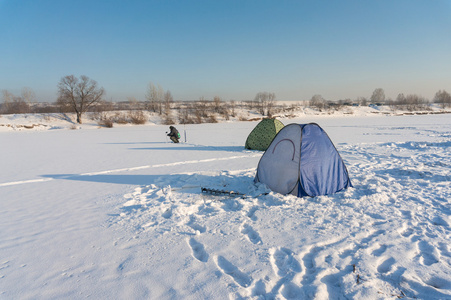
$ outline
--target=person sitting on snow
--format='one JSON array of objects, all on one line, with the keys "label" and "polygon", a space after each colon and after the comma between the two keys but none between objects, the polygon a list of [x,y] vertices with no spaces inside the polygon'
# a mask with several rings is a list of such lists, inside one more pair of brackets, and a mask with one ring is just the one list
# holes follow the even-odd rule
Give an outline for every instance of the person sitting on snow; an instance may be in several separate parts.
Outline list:
[{"label": "person sitting on snow", "polygon": [[178,131],[175,127],[171,126],[168,128],[170,128],[170,132],[167,134],[174,143],[179,143],[180,135]]}]

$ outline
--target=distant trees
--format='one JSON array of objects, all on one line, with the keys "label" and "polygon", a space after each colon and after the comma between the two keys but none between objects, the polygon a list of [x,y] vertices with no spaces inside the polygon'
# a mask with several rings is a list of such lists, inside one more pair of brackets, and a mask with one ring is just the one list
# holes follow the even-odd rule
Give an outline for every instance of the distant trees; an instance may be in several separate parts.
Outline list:
[{"label": "distant trees", "polygon": [[36,101],[36,97],[34,91],[31,89],[26,87],[22,89],[20,97],[11,93],[7,90],[2,90],[2,97],[3,103],[1,107],[1,112],[5,114],[18,114],[29,113],[31,112],[30,103]]},{"label": "distant trees", "polygon": [[426,108],[426,104],[428,101],[423,97],[419,95],[414,94],[410,94],[405,96],[405,105],[406,109],[410,111],[421,110]]},{"label": "distant trees", "polygon": [[77,78],[73,75],[62,77],[58,85],[58,97],[57,102],[60,107],[67,108],[76,113],[77,121],[80,125],[82,122],[82,114],[86,112],[91,107],[102,100],[103,95],[105,94],[105,90],[103,88],[99,88],[97,82],[83,75]]},{"label": "distant trees", "polygon": [[174,100],[172,95],[170,91],[167,91],[164,95],[164,123],[168,125],[174,123],[174,121],[171,114],[171,104],[172,104]]},{"label": "distant trees", "polygon": [[148,85],[146,95],[145,95],[147,102],[147,106],[148,110],[152,112],[156,112],[160,115],[164,114],[168,119],[168,115],[170,108],[171,104],[174,100],[172,95],[169,90],[165,92],[163,88],[159,84],[155,85],[154,83],[150,82]]},{"label": "distant trees", "polygon": [[385,100],[385,93],[383,89],[381,88],[376,88],[373,92],[373,93],[370,99],[373,104],[378,103],[383,103]]},{"label": "distant trees", "polygon": [[148,86],[147,91],[145,96],[148,102],[148,107],[149,111],[156,112],[158,112],[161,116],[162,112],[162,109],[164,96],[164,92],[163,88],[159,85],[155,86],[151,81]]},{"label": "distant trees", "polygon": [[[128,97],[127,101],[115,102],[102,101],[106,90],[98,86],[97,82],[86,76],[76,77],[72,74],[61,78],[58,84],[58,97],[56,103],[32,103],[37,100],[34,91],[29,88],[23,88],[20,95],[15,95],[7,90],[0,90],[0,113],[7,114],[22,113],[75,112],[78,123],[82,123],[82,114],[89,111],[97,114],[96,118],[100,119],[100,112],[122,110],[131,111],[114,118],[113,122],[120,123],[132,122],[137,124],[147,121],[148,114],[145,110],[159,114],[165,124],[173,124],[177,121],[186,124],[192,123],[215,122],[218,116],[226,120],[236,116],[235,108],[245,108],[254,112],[258,112],[263,116],[271,117],[275,114],[288,110],[294,110],[294,108],[287,109],[285,105],[276,103],[276,93],[264,92],[258,92],[252,100],[238,102],[225,100],[217,95],[208,100],[201,96],[198,101],[179,101],[174,103],[174,99],[170,91],[166,91],[158,84],[148,83],[145,101],[139,101],[133,97]],[[366,105],[369,103],[390,105],[393,110],[400,109],[412,111],[417,110],[430,110],[428,99],[415,94],[405,95],[400,93],[393,101],[391,97],[386,98],[384,90],[376,87],[370,98],[359,97],[354,100],[348,98],[335,101],[327,101],[319,94],[314,95],[310,100],[303,102],[321,111],[328,110],[330,114],[335,110],[340,110],[344,106]],[[451,96],[446,90],[439,90],[432,100],[444,109],[451,106]]]},{"label": "distant trees", "polygon": [[321,95],[317,94],[313,96],[312,97],[309,102],[309,106],[311,107],[315,107],[321,110],[326,108],[327,107],[327,103],[326,101]]},{"label": "distant trees", "polygon": [[356,100],[359,105],[363,106],[367,106],[368,101],[366,97],[357,97],[357,99]]},{"label": "distant trees", "polygon": [[258,93],[257,93],[254,99],[257,105],[259,112],[263,115],[270,117],[272,116],[272,112],[275,103],[276,97],[275,93],[264,92],[260,92]]},{"label": "distant trees", "polygon": [[169,110],[171,107],[171,105],[174,101],[174,99],[171,92],[169,90],[165,92],[164,96],[165,110]]},{"label": "distant trees", "polygon": [[215,96],[213,99],[214,105],[214,111],[218,113],[221,111],[221,98],[219,96]]},{"label": "distant trees", "polygon": [[445,107],[451,106],[451,95],[447,92],[444,90],[440,90],[435,94],[433,102],[440,104],[442,109],[447,108]]},{"label": "distant trees", "polygon": [[406,99],[405,95],[402,93],[398,94],[398,95],[396,99],[396,102],[394,103],[405,103]]},{"label": "distant trees", "polygon": [[393,101],[391,100],[387,101],[393,110],[397,108],[406,109],[404,110],[413,111],[423,109],[427,109],[426,105],[428,101],[424,97],[414,94],[405,95],[401,93],[395,98],[397,99]]}]

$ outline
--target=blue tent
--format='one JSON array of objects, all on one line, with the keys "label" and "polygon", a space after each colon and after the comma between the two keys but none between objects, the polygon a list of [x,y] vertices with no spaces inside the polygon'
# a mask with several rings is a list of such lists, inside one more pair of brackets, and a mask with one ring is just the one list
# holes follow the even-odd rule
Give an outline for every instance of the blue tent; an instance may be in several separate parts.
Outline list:
[{"label": "blue tent", "polygon": [[308,196],[315,196],[332,194],[352,186],[346,167],[338,152],[330,139],[323,129],[318,125],[314,123],[308,124],[290,124],[281,129],[261,158],[257,170],[255,181],[265,183],[269,188],[275,192],[283,194],[291,194],[299,197]]}]

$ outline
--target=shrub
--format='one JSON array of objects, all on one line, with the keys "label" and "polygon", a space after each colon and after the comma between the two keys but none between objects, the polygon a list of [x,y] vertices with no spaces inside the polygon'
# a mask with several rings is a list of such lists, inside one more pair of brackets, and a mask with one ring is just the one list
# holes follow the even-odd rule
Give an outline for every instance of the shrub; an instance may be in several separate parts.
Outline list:
[{"label": "shrub", "polygon": [[98,125],[109,128],[112,128],[113,126],[113,121],[110,119],[105,119],[98,121]]},{"label": "shrub", "polygon": [[171,116],[167,115],[163,120],[162,122],[164,125],[168,125],[175,124],[175,122],[173,118]]},{"label": "shrub", "polygon": [[139,125],[145,124],[147,121],[147,119],[142,110],[137,110],[139,111],[130,111],[129,114],[130,121],[132,124]]},{"label": "shrub", "polygon": [[179,119],[179,123],[184,124],[196,124],[195,120],[191,117],[190,113],[189,108],[184,108],[180,110],[178,118]]},{"label": "shrub", "polygon": [[124,113],[122,113],[116,112],[113,118],[114,122],[118,124],[127,124],[129,122],[127,117],[126,117]]},{"label": "shrub", "polygon": [[197,124],[201,124],[202,122],[202,116],[200,111],[196,111],[195,116],[193,120],[194,123]]},{"label": "shrub", "polygon": [[211,114],[206,120],[207,123],[218,123],[218,122],[214,114]]},{"label": "shrub", "polygon": [[101,126],[109,128],[112,128],[113,126],[113,119],[111,117],[104,113],[103,113],[99,115],[98,125]]}]

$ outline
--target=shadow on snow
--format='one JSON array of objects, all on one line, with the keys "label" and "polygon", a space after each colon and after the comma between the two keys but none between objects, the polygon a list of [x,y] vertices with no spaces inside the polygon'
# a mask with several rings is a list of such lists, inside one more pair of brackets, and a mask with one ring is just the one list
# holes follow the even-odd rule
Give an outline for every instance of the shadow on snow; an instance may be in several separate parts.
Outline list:
[{"label": "shadow on snow", "polygon": [[245,175],[231,176],[225,176],[220,174],[216,175],[207,175],[195,174],[189,175],[185,174],[161,175],[114,175],[110,174],[90,175],[68,174],[48,174],[41,177],[56,179],[103,183],[115,184],[134,185],[143,186],[153,184],[161,188],[169,186],[173,189],[182,192],[186,189],[199,188],[200,193],[200,187],[210,187],[219,188],[221,185],[225,190],[224,184],[229,185],[229,184],[236,185],[247,181],[251,184],[253,184],[253,178]]},{"label": "shadow on snow", "polygon": [[135,148],[130,148],[130,150],[148,150],[146,151],[159,150],[166,151],[168,150],[173,151],[171,150],[176,150],[203,151],[217,151],[238,152],[249,152],[242,146],[205,146],[199,145],[187,146],[178,144],[174,144],[174,145],[166,147],[157,147]]}]

